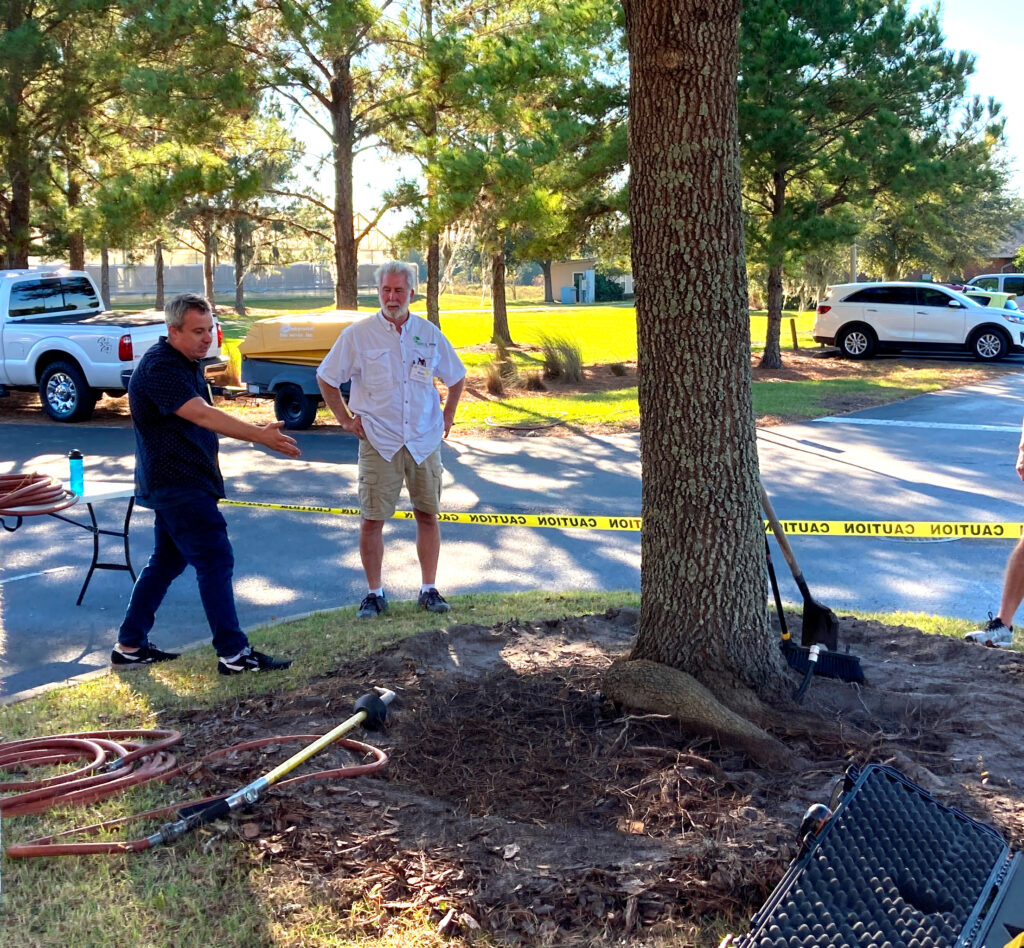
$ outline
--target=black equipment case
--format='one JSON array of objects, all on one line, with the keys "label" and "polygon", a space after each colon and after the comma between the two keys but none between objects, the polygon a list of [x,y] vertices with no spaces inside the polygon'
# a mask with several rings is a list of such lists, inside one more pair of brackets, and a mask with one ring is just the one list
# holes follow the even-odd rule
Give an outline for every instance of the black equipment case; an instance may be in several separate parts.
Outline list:
[{"label": "black equipment case", "polygon": [[1001,948],[1024,946],[1024,871],[1021,853],[1013,853],[998,832],[935,800],[932,795],[890,767],[872,764],[859,771],[853,767],[847,772],[833,813],[819,830],[806,836],[800,853],[761,910],[753,916],[749,935],[728,937],[720,948]]}]

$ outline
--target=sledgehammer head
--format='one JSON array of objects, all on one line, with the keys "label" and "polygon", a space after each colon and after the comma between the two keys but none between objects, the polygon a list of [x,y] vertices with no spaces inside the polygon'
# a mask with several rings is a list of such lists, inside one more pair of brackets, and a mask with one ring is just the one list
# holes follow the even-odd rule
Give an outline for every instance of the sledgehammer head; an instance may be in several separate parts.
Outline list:
[{"label": "sledgehammer head", "polygon": [[354,709],[355,713],[364,712],[366,716],[361,724],[364,728],[371,731],[380,729],[386,722],[387,717],[388,705],[394,697],[394,692],[385,690],[365,693],[355,702]]}]

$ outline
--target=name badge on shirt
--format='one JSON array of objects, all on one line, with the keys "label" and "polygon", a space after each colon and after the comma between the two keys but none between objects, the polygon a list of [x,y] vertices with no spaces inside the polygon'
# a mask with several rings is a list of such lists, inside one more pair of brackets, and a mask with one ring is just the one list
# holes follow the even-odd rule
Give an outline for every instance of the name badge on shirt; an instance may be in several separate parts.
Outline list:
[{"label": "name badge on shirt", "polygon": [[432,374],[430,370],[425,364],[420,363],[416,363],[411,366],[410,377],[412,381],[423,383],[429,383],[432,378]]}]

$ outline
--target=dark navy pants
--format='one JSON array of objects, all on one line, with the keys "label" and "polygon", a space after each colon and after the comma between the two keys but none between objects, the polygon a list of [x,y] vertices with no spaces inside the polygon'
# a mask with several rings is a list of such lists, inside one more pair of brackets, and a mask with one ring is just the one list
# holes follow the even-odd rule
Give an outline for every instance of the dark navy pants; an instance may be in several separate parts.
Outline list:
[{"label": "dark navy pants", "polygon": [[228,537],[226,523],[212,494],[198,493],[187,502],[155,511],[155,545],[151,557],[135,583],[126,614],[119,631],[118,642],[129,647],[140,647],[148,643],[148,634],[154,625],[156,612],[172,582],[190,565],[195,569],[201,599],[213,637],[213,645],[218,657],[233,657],[249,644],[237,618],[232,585],[233,569],[233,551]]}]

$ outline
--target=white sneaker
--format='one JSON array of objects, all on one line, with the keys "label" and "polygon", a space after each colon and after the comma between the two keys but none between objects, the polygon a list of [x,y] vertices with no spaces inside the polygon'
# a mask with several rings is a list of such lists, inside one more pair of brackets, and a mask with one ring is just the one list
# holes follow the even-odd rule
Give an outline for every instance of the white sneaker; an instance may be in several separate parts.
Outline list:
[{"label": "white sneaker", "polygon": [[1013,638],[1013,626],[1008,627],[997,617],[993,617],[990,612],[988,623],[981,629],[968,633],[964,636],[965,640],[975,642],[990,647],[1007,648],[1012,646]]}]

